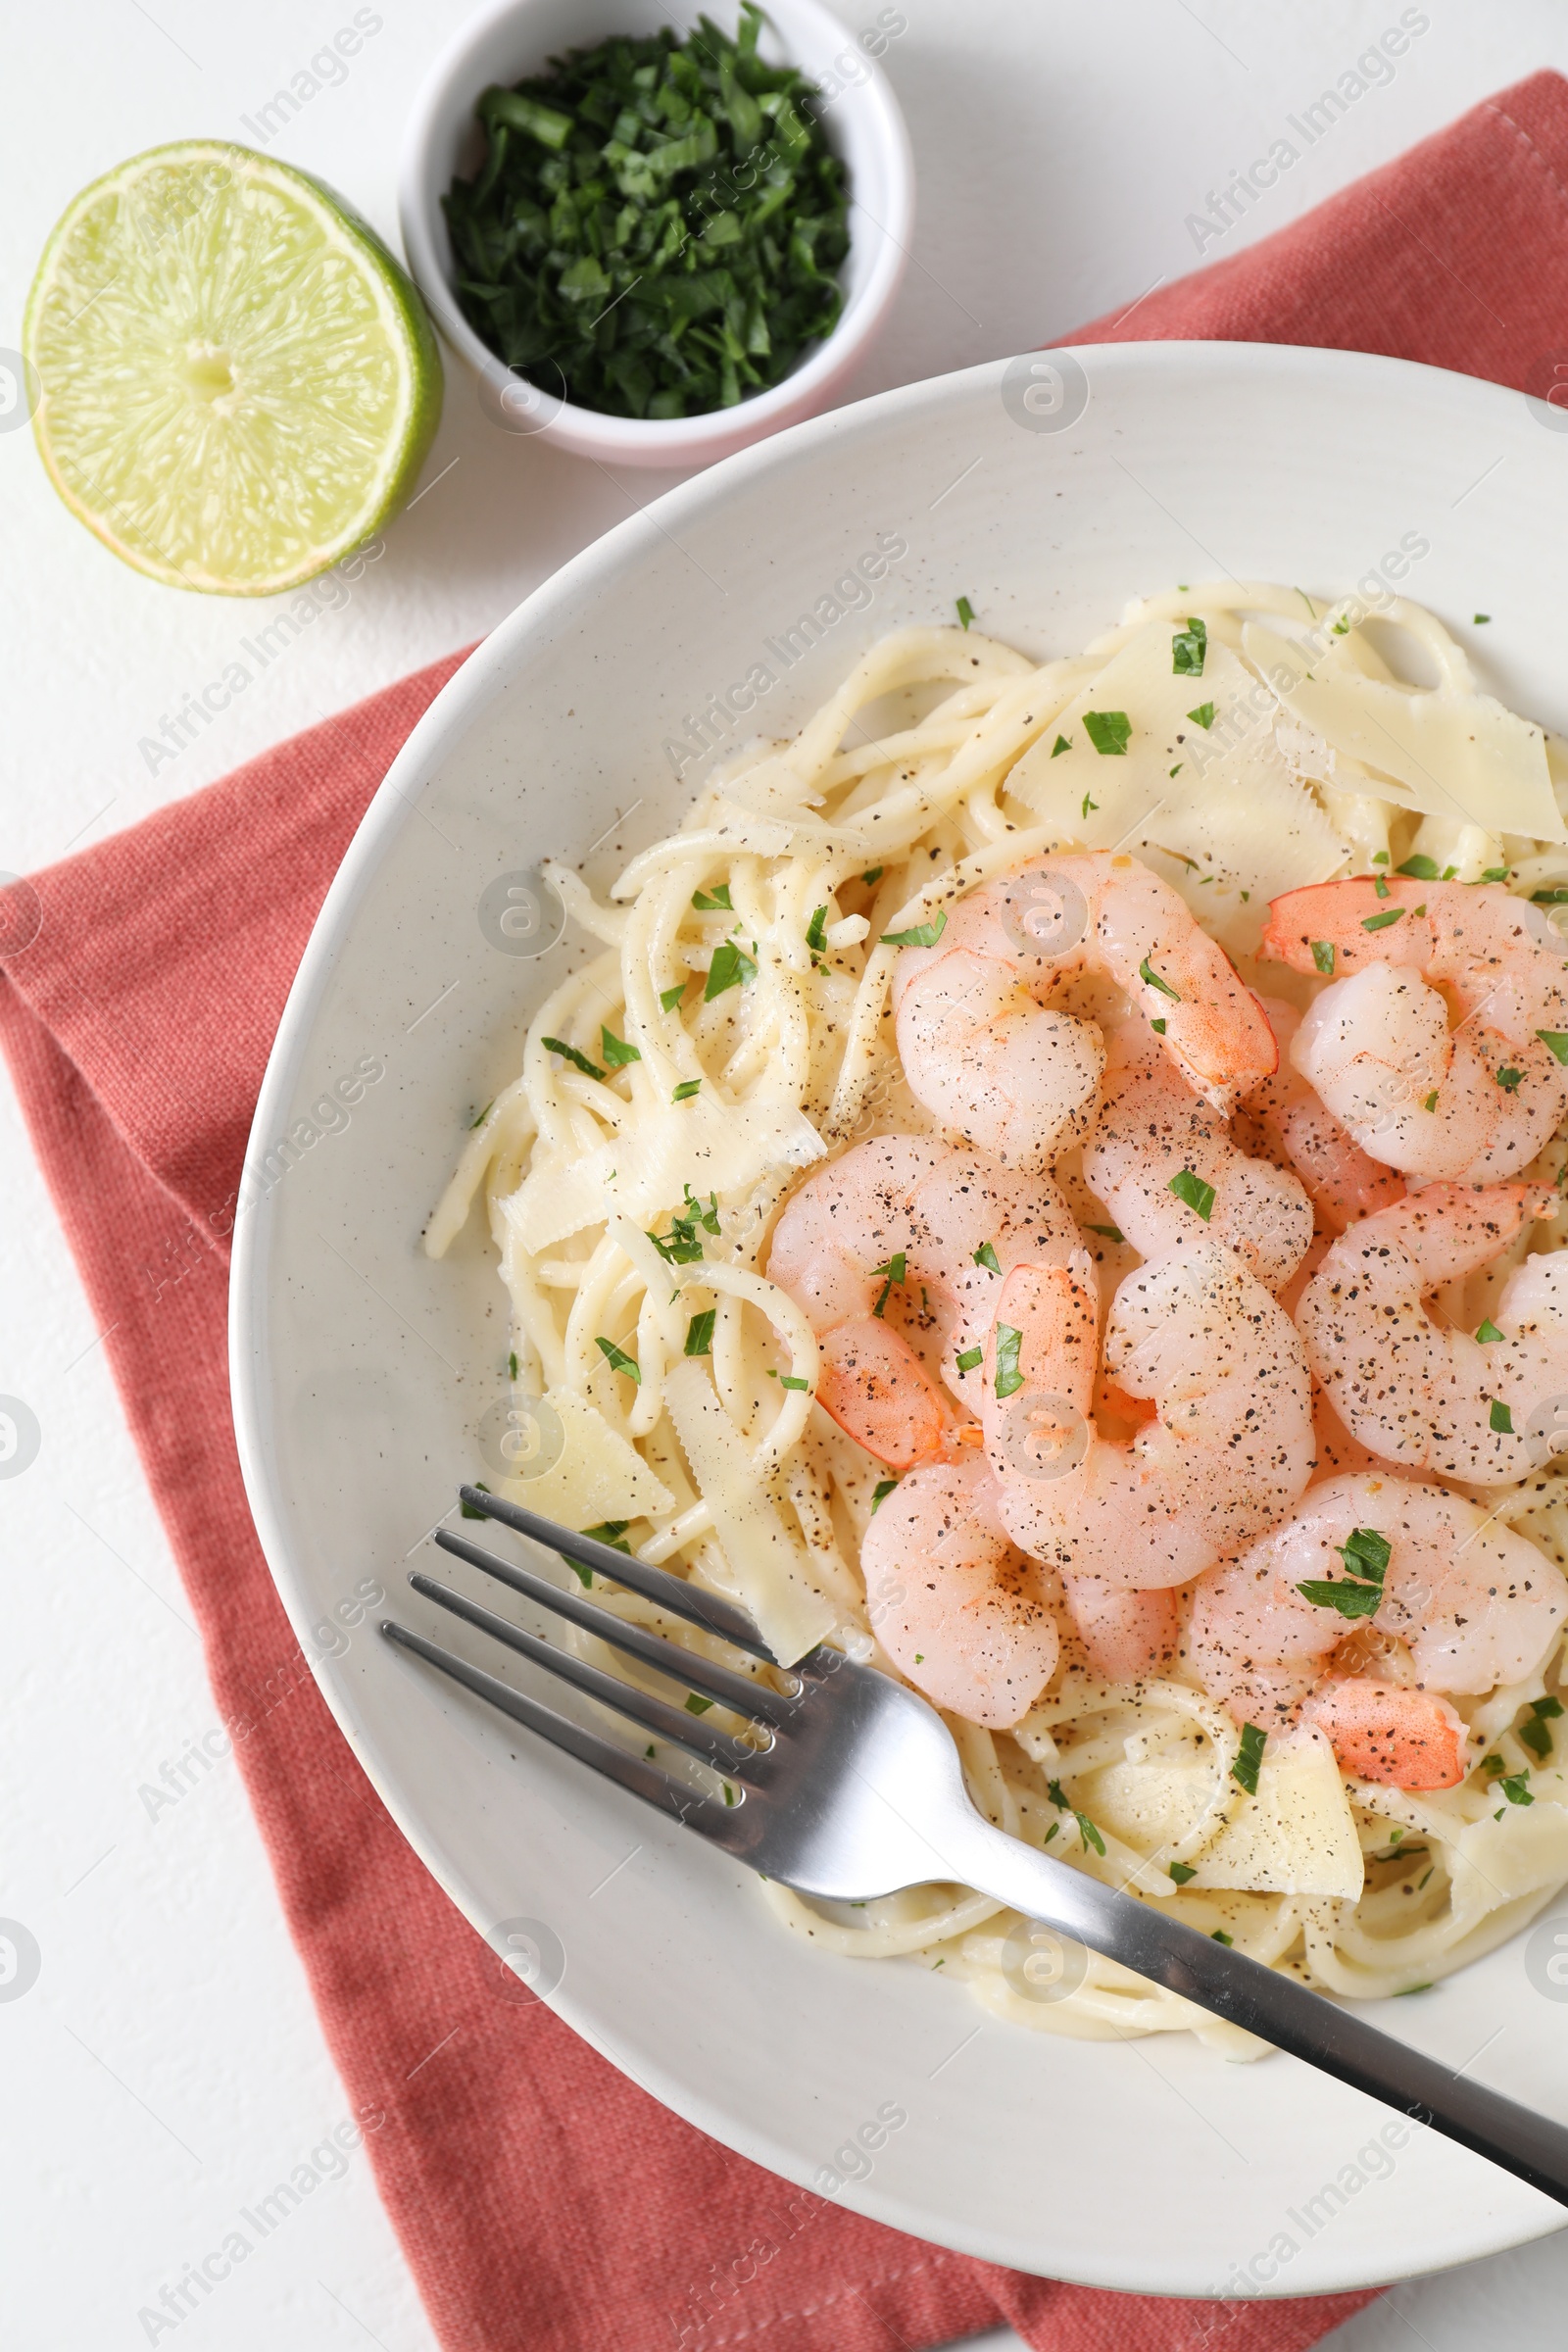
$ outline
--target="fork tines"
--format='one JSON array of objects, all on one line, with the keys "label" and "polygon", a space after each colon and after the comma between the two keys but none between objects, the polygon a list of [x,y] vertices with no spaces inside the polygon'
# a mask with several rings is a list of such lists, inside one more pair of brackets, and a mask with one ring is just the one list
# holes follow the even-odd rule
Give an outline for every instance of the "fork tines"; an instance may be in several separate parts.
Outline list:
[{"label": "fork tines", "polygon": [[[696,1694],[681,1708],[520,1628],[465,1595],[416,1571],[410,1576],[412,1589],[451,1614],[719,1773],[743,1781],[795,1704],[776,1690],[661,1638],[442,1527],[435,1532],[436,1544],[512,1590]],[[518,1722],[687,1824],[716,1833],[740,1794],[727,1787],[723,1806],[614,1743],[397,1623],[386,1619],[379,1630],[389,1639]],[[464,1502],[548,1547],[573,1566],[605,1576],[765,1662],[774,1662],[749,1619],[733,1605],[662,1570],[473,1487],[461,1489]],[[761,1729],[761,1745],[707,1725],[701,1717],[716,1702]]]}]

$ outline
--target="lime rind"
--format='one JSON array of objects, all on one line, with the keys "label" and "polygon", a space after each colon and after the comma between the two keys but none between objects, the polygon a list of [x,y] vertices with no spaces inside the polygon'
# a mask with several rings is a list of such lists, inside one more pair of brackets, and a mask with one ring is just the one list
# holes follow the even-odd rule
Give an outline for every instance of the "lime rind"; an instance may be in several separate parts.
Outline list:
[{"label": "lime rind", "polygon": [[259,597],[299,587],[377,532],[408,496],[439,422],[443,377],[436,340],[417,292],[375,232],[317,179],[230,142],[190,140],[140,154],[81,191],[48,240],[27,305],[22,343],[43,386],[32,426],[47,471],[64,502],[117,556],[169,586]]}]

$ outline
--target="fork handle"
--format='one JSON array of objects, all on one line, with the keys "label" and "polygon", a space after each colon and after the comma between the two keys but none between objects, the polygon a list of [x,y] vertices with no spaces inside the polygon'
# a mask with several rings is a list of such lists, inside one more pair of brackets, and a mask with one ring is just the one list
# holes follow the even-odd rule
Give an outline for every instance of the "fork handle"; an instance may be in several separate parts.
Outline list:
[{"label": "fork handle", "polygon": [[1559,2202],[1568,2206],[1568,2130],[1397,2040],[1347,2009],[1278,1972],[994,1828],[965,1804],[966,1820],[953,1819],[950,1836],[938,1839],[955,1879],[1014,1907],[1032,1919],[1105,1956],[1467,2147]]}]

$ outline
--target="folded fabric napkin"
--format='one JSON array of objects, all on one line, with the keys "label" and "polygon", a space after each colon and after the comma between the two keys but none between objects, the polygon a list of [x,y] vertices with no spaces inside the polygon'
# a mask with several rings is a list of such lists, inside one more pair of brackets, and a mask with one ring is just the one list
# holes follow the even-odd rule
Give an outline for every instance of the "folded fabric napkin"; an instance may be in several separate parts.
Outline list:
[{"label": "folded fabric napkin", "polygon": [[[254,1101],[287,990],[324,892],[374,789],[415,721],[464,658],[451,657],[119,836],[0,895],[0,1038],[205,1640],[210,1669],[334,2058],[365,2126],[382,2196],[446,2352],[715,2352],[754,2339],[787,2352],[868,2352],[939,2344],[1007,2320],[1040,2352],[1199,2352],[1220,2333],[1227,2352],[1298,2352],[1360,2306],[1365,2295],[1238,2305],[1122,2296],[1016,2275],[905,2237],[771,2178],[663,2111],[523,1991],[441,1893],[391,1824],[328,1716],[271,1585],[247,1511],[233,1447],[225,1375],[226,1240]],[[1501,95],[1278,235],[1074,338],[1200,336],[1362,347],[1524,384],[1568,312],[1568,82],[1544,74]]]}]

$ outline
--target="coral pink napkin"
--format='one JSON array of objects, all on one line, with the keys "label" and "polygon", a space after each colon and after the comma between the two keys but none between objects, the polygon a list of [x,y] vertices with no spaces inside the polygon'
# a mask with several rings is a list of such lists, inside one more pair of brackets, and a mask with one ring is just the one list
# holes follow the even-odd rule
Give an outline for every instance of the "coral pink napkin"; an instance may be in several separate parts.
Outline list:
[{"label": "coral pink napkin", "polygon": [[[327,884],[378,781],[415,721],[463,657],[405,680],[122,836],[0,894],[0,1037],[202,1631],[211,1671],[335,2060],[366,2126],[381,2193],[446,2352],[872,2352],[941,2343],[1008,2320],[1038,2352],[1298,2352],[1367,2298],[1215,2304],[1122,2296],[1014,2275],[907,2238],[783,2184],[676,2121],[516,1988],[401,1840],[328,1717],[271,1587],[250,1521],[233,1452],[224,1357],[226,1236],[255,1096],[286,992]],[[1568,82],[1541,74],[1276,235],[1084,331],[1077,340],[1199,336],[1355,347],[1426,361],[1536,390],[1568,312]]]}]

